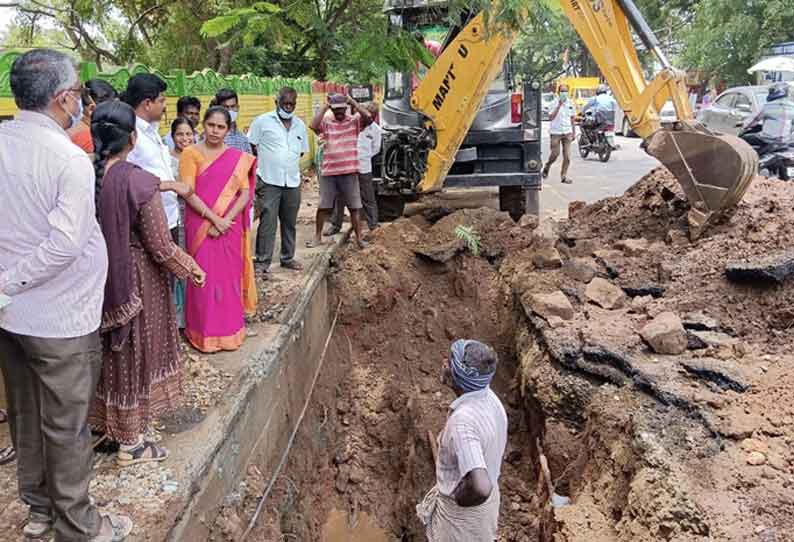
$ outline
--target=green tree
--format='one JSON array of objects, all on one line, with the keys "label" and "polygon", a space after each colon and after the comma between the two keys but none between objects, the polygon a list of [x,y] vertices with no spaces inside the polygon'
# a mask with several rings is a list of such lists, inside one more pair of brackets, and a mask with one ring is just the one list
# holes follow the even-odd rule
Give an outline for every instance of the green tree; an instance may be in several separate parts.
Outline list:
[{"label": "green tree", "polygon": [[685,65],[703,70],[711,77],[722,79],[729,85],[738,85],[751,82],[753,78],[747,71],[761,56],[768,47],[776,42],[794,40],[794,0],[768,0],[764,1],[730,0],[703,0],[696,6],[693,23],[684,36],[684,49],[682,55]]}]

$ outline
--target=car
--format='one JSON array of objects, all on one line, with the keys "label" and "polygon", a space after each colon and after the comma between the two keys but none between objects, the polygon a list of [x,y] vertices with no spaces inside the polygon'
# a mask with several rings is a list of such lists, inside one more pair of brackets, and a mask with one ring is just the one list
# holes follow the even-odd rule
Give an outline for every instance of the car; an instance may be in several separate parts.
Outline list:
[{"label": "car", "polygon": [[699,111],[697,118],[704,126],[713,131],[727,134],[738,135],[746,123],[760,112],[766,102],[769,86],[743,86],[729,89],[718,96],[712,104]]},{"label": "car", "polygon": [[[616,133],[625,137],[638,137],[630,125],[628,118],[623,110],[618,106],[615,112],[615,121]],[[667,100],[659,114],[662,127],[667,128],[672,128],[673,124],[678,121],[677,113],[671,100]]]},{"label": "car", "polygon": [[556,100],[555,94],[551,93],[542,93],[541,101],[542,115],[542,120],[546,121],[549,120],[550,113],[553,106]]}]

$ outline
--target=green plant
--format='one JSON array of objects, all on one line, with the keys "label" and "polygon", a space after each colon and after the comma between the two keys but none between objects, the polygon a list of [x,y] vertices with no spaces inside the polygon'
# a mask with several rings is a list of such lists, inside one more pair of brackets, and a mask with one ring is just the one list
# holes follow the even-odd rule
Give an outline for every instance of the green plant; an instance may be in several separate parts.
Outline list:
[{"label": "green plant", "polygon": [[477,257],[480,255],[481,245],[481,239],[478,233],[473,229],[466,226],[460,225],[455,228],[454,233],[457,238],[463,241],[470,252]]}]

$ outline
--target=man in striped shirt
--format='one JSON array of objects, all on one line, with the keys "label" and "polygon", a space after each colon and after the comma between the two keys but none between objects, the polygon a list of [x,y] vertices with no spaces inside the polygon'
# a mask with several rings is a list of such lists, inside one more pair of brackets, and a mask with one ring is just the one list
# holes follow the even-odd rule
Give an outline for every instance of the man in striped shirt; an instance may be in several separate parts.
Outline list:
[{"label": "man in striped shirt", "polygon": [[[359,211],[362,206],[358,177],[359,164],[357,147],[359,132],[361,128],[361,119],[370,119],[370,113],[350,97],[343,96],[339,94],[333,94],[328,97],[326,105],[317,112],[310,126],[315,133],[324,138],[323,158],[321,167],[322,173],[320,180],[320,203],[317,209],[315,238],[306,245],[310,247],[322,245],[322,235],[324,223],[332,211],[337,197],[342,198],[349,211],[358,246],[363,249],[366,245],[362,237],[362,229]],[[355,108],[356,114],[348,114],[349,107]],[[326,117],[329,108],[334,115]]]},{"label": "man in striped shirt", "polygon": [[449,360],[445,364],[442,375],[443,382],[454,390],[458,398],[452,403],[445,427],[438,439],[438,452],[436,460],[436,484],[417,508],[417,514],[425,527],[428,542],[492,542],[496,540],[500,499],[498,481],[507,438],[507,417],[502,403],[489,386],[497,366],[497,355],[489,346],[474,340],[459,340],[452,344]]}]

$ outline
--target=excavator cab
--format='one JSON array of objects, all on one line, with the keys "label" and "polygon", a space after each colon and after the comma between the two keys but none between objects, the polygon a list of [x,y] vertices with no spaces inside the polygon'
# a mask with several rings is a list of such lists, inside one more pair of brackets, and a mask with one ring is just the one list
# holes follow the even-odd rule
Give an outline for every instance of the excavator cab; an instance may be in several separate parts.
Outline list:
[{"label": "excavator cab", "polygon": [[[508,56],[489,58],[496,67],[492,78],[482,84],[481,101],[476,101],[474,79],[478,72],[469,69],[466,59],[450,60],[451,47],[459,47],[462,29],[470,22],[465,20],[460,26],[449,26],[447,3],[421,0],[386,0],[385,9],[392,30],[401,29],[423,39],[431,55],[439,59],[430,69],[419,64],[414,72],[387,72],[384,97],[380,115],[384,136],[380,167],[375,169],[375,186],[381,220],[391,220],[401,215],[406,201],[417,199],[422,194],[448,188],[499,187],[500,207],[516,219],[526,212],[538,214],[541,161],[540,84],[517,85]],[[457,96],[469,100],[468,106],[454,101]],[[443,66],[441,81],[433,82],[433,78]],[[458,124],[461,115],[466,116],[466,123]]]}]

